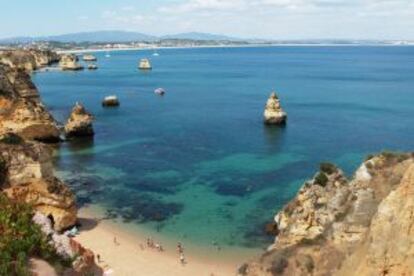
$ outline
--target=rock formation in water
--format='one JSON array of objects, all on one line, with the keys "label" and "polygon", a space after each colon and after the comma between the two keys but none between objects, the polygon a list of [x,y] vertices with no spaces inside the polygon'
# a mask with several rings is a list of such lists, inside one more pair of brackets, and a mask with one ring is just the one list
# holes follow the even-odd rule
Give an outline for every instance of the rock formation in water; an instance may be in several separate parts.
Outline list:
[{"label": "rock formation in water", "polygon": [[107,96],[103,99],[102,104],[102,106],[107,107],[116,107],[120,105],[119,99],[114,95],[110,95],[112,96]]},{"label": "rock formation in water", "polygon": [[286,123],[287,115],[287,114],[281,107],[280,102],[275,92],[272,92],[266,104],[264,114],[264,120],[265,124],[276,125],[282,125]]},{"label": "rock formation in water", "polygon": [[341,171],[331,164],[322,164],[321,169],[312,180],[305,183],[295,198],[277,214],[272,228],[277,235],[275,241],[262,256],[242,266],[239,270],[239,275],[409,275],[414,273],[414,154],[400,154],[384,153],[369,159],[362,164],[351,181],[347,180]]},{"label": "rock formation in water", "polygon": [[48,50],[39,50],[35,49],[27,50],[18,50],[15,49],[11,50],[0,50],[0,62],[9,66],[14,69],[22,69],[29,72],[51,64],[59,61],[59,56],[55,52]]},{"label": "rock formation in water", "polygon": [[24,138],[30,140],[36,140],[48,142],[54,142],[59,141],[59,131],[56,122],[41,102],[38,91],[30,79],[30,77],[24,70],[18,69],[14,69],[7,65],[0,64],[0,133],[12,132],[18,134]]},{"label": "rock formation in water", "polygon": [[78,59],[75,55],[71,54],[67,54],[62,56],[61,56],[60,60],[59,65],[62,70],[68,70],[75,71],[84,69],[85,68],[78,63]]},{"label": "rock formation in water", "polygon": [[51,154],[51,149],[46,145],[36,142],[26,142],[20,137],[11,133],[0,136],[0,156],[3,169],[3,175],[0,189],[8,195],[8,197],[21,202],[31,203],[35,209],[48,216],[53,218],[55,229],[59,231],[76,224],[76,212],[75,199],[73,194],[64,183],[54,176]]},{"label": "rock formation in water", "polygon": [[89,137],[94,135],[93,126],[92,124],[93,120],[93,116],[89,113],[86,110],[80,103],[76,103],[65,126],[65,132],[67,138],[78,137]]}]

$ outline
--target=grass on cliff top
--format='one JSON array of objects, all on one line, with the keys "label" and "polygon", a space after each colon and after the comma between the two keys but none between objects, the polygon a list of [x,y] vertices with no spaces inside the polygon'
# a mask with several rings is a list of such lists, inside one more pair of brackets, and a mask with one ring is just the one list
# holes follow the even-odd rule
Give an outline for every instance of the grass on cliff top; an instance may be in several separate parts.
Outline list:
[{"label": "grass on cliff top", "polygon": [[7,198],[4,194],[0,192],[0,275],[14,275],[21,276],[30,275],[28,267],[28,261],[29,257],[37,257],[47,261],[59,269],[70,265],[70,261],[61,259],[56,253],[54,248],[48,242],[48,238],[41,232],[40,227],[32,222],[33,210],[31,206],[26,204],[17,203]]}]

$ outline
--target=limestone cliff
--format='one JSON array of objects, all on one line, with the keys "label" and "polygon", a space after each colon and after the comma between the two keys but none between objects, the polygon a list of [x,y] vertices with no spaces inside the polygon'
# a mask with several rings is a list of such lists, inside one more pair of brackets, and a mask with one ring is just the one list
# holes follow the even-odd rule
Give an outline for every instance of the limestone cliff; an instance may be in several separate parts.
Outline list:
[{"label": "limestone cliff", "polygon": [[414,155],[384,153],[369,159],[362,164],[351,181],[347,180],[341,171],[331,164],[322,164],[321,169],[312,180],[305,183],[295,198],[276,215],[273,230],[277,235],[275,241],[262,256],[241,267],[238,273],[242,275],[413,275],[414,268]]},{"label": "limestone cliff", "polygon": [[21,202],[31,203],[35,209],[52,218],[54,222],[54,228],[59,231],[74,225],[76,222],[76,208],[74,194],[59,179],[54,176],[51,155],[51,149],[46,145],[36,142],[26,142],[21,138],[13,134],[7,134],[0,137],[0,157],[3,169],[2,183],[0,183],[0,189],[7,194],[9,198],[13,198]]},{"label": "limestone cliff", "polygon": [[38,50],[34,49],[28,50],[18,50],[14,49],[12,50],[4,50],[0,51],[0,62],[9,66],[14,69],[22,69],[29,72],[51,64],[59,61],[59,56],[55,52],[48,50]]},{"label": "limestone cliff", "polygon": [[7,65],[0,64],[0,133],[12,132],[20,135],[26,139],[43,141],[48,142],[54,142],[59,141],[59,131],[55,121],[40,100],[39,94],[36,88],[30,79],[30,76],[24,70],[14,69]]}]

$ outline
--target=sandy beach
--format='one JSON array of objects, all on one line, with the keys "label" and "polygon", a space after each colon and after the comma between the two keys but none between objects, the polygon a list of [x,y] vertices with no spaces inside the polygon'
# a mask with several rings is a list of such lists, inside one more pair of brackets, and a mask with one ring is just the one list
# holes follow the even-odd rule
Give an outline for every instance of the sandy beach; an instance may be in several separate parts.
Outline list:
[{"label": "sandy beach", "polygon": [[[180,264],[180,256],[175,245],[161,243],[164,248],[164,252],[160,252],[156,249],[147,247],[145,234],[132,233],[126,229],[122,228],[118,223],[112,220],[101,220],[102,216],[96,208],[82,208],[79,212],[79,216],[81,224],[80,233],[75,239],[94,252],[96,256],[100,254],[100,263],[97,259],[97,263],[104,269],[106,275],[158,275],[163,276],[167,275],[188,276],[200,275],[213,276],[236,275],[237,267],[245,260],[234,261],[230,261],[224,258],[220,261],[218,257],[213,259],[195,254],[183,244],[184,248],[185,264]],[[153,237],[155,242],[158,242],[157,238]]]}]

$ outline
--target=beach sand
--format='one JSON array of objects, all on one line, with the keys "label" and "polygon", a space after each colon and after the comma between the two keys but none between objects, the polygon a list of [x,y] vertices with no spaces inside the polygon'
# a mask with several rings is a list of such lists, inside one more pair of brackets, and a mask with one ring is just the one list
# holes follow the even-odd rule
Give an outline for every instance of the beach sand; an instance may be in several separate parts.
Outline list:
[{"label": "beach sand", "polygon": [[[146,244],[146,236],[135,231],[129,231],[118,222],[111,220],[102,220],[103,214],[99,209],[92,207],[81,208],[78,215],[81,225],[80,234],[74,238],[87,248],[91,249],[95,254],[95,256],[100,255],[101,262],[96,262],[106,271],[106,275],[124,275],[167,276],[165,275],[190,276],[209,276],[236,275],[237,267],[246,260],[236,258],[238,261],[227,258],[200,256],[193,251],[184,244],[184,253],[187,263],[183,265],[180,263],[179,254],[175,245],[162,243],[165,251],[160,252],[154,248],[148,248]],[[156,237],[153,237],[154,241],[158,241]]]}]

